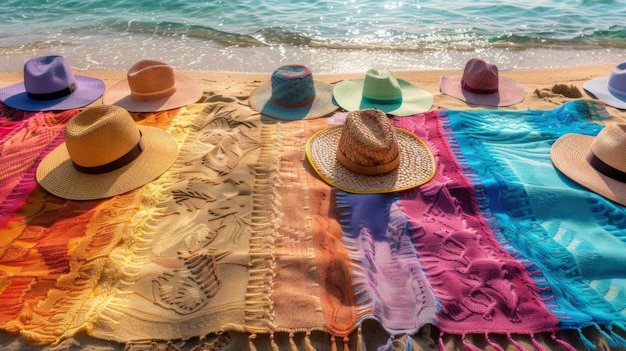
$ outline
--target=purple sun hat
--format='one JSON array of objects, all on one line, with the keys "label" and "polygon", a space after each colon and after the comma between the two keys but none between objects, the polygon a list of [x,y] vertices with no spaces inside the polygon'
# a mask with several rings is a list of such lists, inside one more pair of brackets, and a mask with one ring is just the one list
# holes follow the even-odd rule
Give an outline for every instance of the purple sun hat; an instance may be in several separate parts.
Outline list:
[{"label": "purple sun hat", "polygon": [[95,101],[102,96],[105,90],[105,83],[100,79],[73,74],[69,63],[61,56],[52,55],[38,57],[28,60],[24,65],[24,81],[4,88],[0,88],[0,100],[6,105],[17,110],[32,111],[66,110],[83,107]]},{"label": "purple sun hat", "polygon": [[626,109],[626,62],[622,62],[615,66],[609,77],[607,76],[591,79],[587,81],[583,84],[583,89],[593,97],[603,101],[610,106],[621,109]]}]

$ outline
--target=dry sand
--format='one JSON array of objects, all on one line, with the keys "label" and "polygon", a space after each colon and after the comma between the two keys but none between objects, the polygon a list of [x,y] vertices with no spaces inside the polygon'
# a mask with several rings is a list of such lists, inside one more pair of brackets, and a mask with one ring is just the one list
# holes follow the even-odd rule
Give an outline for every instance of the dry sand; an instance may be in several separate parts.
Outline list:
[{"label": "dry sand", "polygon": [[[524,85],[526,89],[526,97],[521,103],[503,108],[510,109],[552,109],[565,102],[579,98],[588,99],[592,98],[582,89],[582,84],[590,79],[609,75],[617,62],[594,65],[550,69],[501,71],[499,75],[515,79]],[[256,87],[269,81],[270,73],[249,73],[227,72],[197,71],[183,71],[183,73],[197,80],[201,85],[208,96],[230,96],[245,101],[249,93]],[[474,106],[439,92],[439,83],[441,75],[462,75],[462,70],[430,70],[428,71],[394,71],[394,76],[408,81],[429,92],[434,95],[434,108],[442,107],[452,109],[474,109],[489,108],[482,106]],[[100,78],[104,81],[107,87],[126,77],[126,72],[120,71],[86,70],[88,71],[74,71],[77,74]],[[332,84],[345,79],[363,78],[365,72],[359,73],[333,74],[317,74],[313,73],[315,79]],[[0,73],[0,86],[7,86],[22,81],[22,73]],[[626,111],[607,107],[609,112],[613,117],[626,118]],[[581,93],[578,97],[571,93]]]}]

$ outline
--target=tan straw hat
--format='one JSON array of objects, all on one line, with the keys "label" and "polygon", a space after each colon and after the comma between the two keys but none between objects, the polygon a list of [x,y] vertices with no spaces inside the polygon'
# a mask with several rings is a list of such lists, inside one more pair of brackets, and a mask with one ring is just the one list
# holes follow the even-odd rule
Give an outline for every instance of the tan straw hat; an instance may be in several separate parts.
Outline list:
[{"label": "tan straw hat", "polygon": [[171,166],[178,154],[178,145],[174,138],[166,131],[155,127],[137,126],[128,112],[121,107],[108,105],[101,105],[87,108],[70,120],[65,128],[65,143],[56,148],[42,160],[37,169],[36,178],[40,185],[49,192],[59,197],[74,200],[88,200],[104,198],[124,193],[137,188],[157,178]]},{"label": "tan straw hat", "polygon": [[162,111],[181,107],[199,101],[203,93],[199,84],[190,78],[176,72],[168,64],[154,60],[140,60],[131,67],[127,73],[127,78],[115,84],[105,91],[103,98],[103,104],[120,106],[131,112],[151,112]]},{"label": "tan straw hat", "polygon": [[596,137],[578,134],[566,134],[559,138],[551,147],[550,155],[554,166],[571,179],[590,190],[622,205],[626,205],[626,124],[613,123],[603,128]]},{"label": "tan straw hat", "polygon": [[382,193],[405,190],[421,185],[431,180],[435,173],[436,165],[434,157],[424,142],[413,134],[405,130],[393,127],[385,113],[377,109],[367,109],[350,112],[342,126],[335,126],[324,129],[312,136],[306,144],[306,155],[313,168],[324,181],[337,188],[354,193]]}]

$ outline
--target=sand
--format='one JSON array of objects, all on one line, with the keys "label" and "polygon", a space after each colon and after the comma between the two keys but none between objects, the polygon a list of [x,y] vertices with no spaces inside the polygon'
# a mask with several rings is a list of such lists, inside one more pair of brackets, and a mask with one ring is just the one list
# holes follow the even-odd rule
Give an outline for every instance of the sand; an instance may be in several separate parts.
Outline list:
[{"label": "sand", "polygon": [[[520,103],[502,109],[553,109],[566,102],[581,98],[588,99],[592,98],[583,91],[582,84],[587,80],[598,77],[608,76],[617,63],[615,62],[587,66],[552,69],[509,71],[500,71],[501,76],[512,78],[524,85],[526,92],[525,99]],[[197,80],[205,91],[205,101],[224,101],[224,99],[236,99],[240,104],[245,104],[249,93],[256,87],[269,81],[270,73],[245,73],[194,71],[183,71],[183,73]],[[442,94],[439,90],[439,80],[442,75],[462,75],[461,70],[435,70],[431,71],[394,71],[396,77],[409,81],[435,95],[433,108],[464,109],[481,109],[486,107],[469,105],[461,100]],[[94,340],[80,334],[74,339],[69,339],[56,346],[34,346],[18,337],[0,333],[0,347],[15,350],[60,350],[65,349],[122,350],[124,345],[114,345],[105,341]],[[102,79],[108,87],[125,78],[127,72],[117,71],[87,70],[74,73]],[[315,79],[332,84],[345,79],[363,78],[364,73],[328,74],[316,75],[313,71]],[[0,86],[8,86],[22,81],[22,73],[0,73]],[[606,108],[615,121],[626,121],[626,111],[608,107]],[[238,343],[245,344],[247,338],[243,337],[234,341],[228,349],[236,349]],[[378,337],[382,340],[388,336],[379,329]],[[102,104],[99,100],[93,104]]]},{"label": "sand", "polygon": [[[609,75],[617,62],[593,65],[551,69],[523,70],[500,71],[501,76],[512,78],[523,84],[526,90],[526,97],[521,103],[503,108],[508,109],[552,109],[563,103],[580,98],[591,99],[584,91],[581,84],[590,79]],[[271,72],[263,73],[217,72],[209,71],[180,71],[199,82],[208,96],[233,96],[245,101],[249,93],[256,87],[269,81]],[[470,105],[462,101],[439,92],[439,83],[441,75],[462,75],[462,70],[429,70],[427,71],[394,71],[394,76],[408,81],[433,94],[434,98],[433,108],[442,107],[452,109],[481,109],[487,107]],[[84,71],[75,71],[75,74],[85,75],[102,79],[108,87],[116,82],[125,78],[126,72],[121,71],[88,70]],[[345,79],[363,78],[365,72],[338,74],[317,74],[313,73],[315,79],[332,84]],[[22,73],[0,73],[0,86],[7,86],[22,81]],[[609,114],[617,118],[626,118],[626,111],[608,107]],[[573,93],[580,92],[580,96],[576,97]],[[98,101],[93,104],[102,103]]]}]

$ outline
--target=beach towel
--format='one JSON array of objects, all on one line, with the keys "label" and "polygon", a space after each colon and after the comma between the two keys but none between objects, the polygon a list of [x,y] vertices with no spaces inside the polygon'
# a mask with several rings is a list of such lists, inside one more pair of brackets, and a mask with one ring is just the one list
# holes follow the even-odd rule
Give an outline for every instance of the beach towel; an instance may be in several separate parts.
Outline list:
[{"label": "beach towel", "polygon": [[15,110],[0,103],[0,204],[0,228],[5,226],[8,219],[23,202],[30,192],[37,186],[33,176],[39,162],[48,153],[63,141],[63,131],[66,122],[80,110],[70,110],[59,112],[28,112]]},{"label": "beach towel", "polygon": [[[413,334],[411,322],[419,320],[419,314],[407,307],[420,307],[419,312],[428,311],[424,292],[432,292],[437,302],[435,324],[442,332],[461,336],[463,344],[469,349],[475,347],[469,339],[472,334],[484,335],[485,342],[497,348],[498,344],[490,339],[496,335],[506,335],[510,343],[517,344],[513,334],[527,334],[535,347],[542,347],[534,338],[537,333],[551,333],[554,341],[572,349],[572,345],[557,338],[555,334],[561,328],[582,329],[594,323],[570,320],[579,310],[566,307],[556,308],[549,284],[534,261],[524,259],[507,240],[502,238],[502,230],[485,198],[489,195],[505,199],[523,199],[517,194],[504,193],[510,182],[519,186],[520,180],[512,173],[512,179],[496,181],[483,176],[486,167],[502,162],[492,172],[499,177],[513,168],[506,163],[527,153],[519,163],[521,171],[535,177],[547,172],[556,175],[549,159],[549,145],[564,133],[581,130],[596,134],[602,126],[592,123],[591,118],[604,119],[605,110],[595,111],[592,103],[578,101],[550,111],[451,111],[447,110],[395,119],[396,126],[409,130],[425,140],[437,158],[438,172],[432,181],[418,188],[394,194],[368,196],[338,191],[337,202],[343,218],[344,242],[355,264],[353,280],[363,296],[374,307],[375,315],[392,335],[404,333]],[[402,257],[417,258],[414,268],[404,268],[404,272],[419,272],[416,277],[400,276]],[[404,284],[413,282],[423,288],[394,295]],[[511,206],[512,213],[502,214],[506,219],[516,215],[524,208],[520,204]],[[389,316],[402,313],[400,323],[395,325]],[[501,149],[509,153],[501,156],[492,150],[502,143]],[[556,262],[563,256],[550,252]],[[439,348],[444,348],[442,334],[439,340]],[[392,270],[385,260],[396,264]],[[601,325],[614,326],[605,319]],[[539,195],[552,191],[536,190]],[[422,270],[427,279],[419,279]],[[419,302],[409,300],[420,296]],[[532,247],[529,241],[522,247]],[[554,186],[549,180],[545,186]],[[525,224],[526,217],[518,219]],[[481,168],[474,171],[471,165]]]},{"label": "beach towel", "polygon": [[[235,101],[203,103],[165,112],[132,114],[138,123],[167,129],[176,139],[180,150],[178,159],[163,176],[139,189],[109,199],[89,201],[67,201],[48,195],[36,186],[11,216],[23,216],[20,224],[0,231],[0,330],[20,336],[31,345],[92,345],[89,340],[107,341],[127,349],[212,349],[401,350],[447,348],[454,335],[469,349],[490,344],[497,349],[502,341],[519,344],[517,334],[528,336],[529,343],[543,347],[545,341],[532,339],[540,333],[552,335],[555,348],[581,346],[559,336],[562,329],[577,331],[587,327],[600,329],[612,346],[624,345],[618,334],[623,324],[618,302],[624,300],[619,278],[620,258],[600,241],[593,241],[596,255],[584,255],[590,244],[580,245],[574,215],[584,215],[585,230],[598,237],[611,235],[619,245],[622,210],[551,173],[547,146],[561,134],[570,131],[598,132],[602,126],[593,122],[606,112],[589,102],[579,100],[550,111],[461,111],[437,110],[392,120],[396,126],[409,130],[424,140],[438,160],[438,172],[431,183],[411,191],[386,194],[349,194],[329,187],[307,163],[304,146],[309,137],[329,124],[341,122],[340,114],[328,119],[283,122],[266,118]],[[566,200],[558,211],[551,201],[553,192],[579,195],[582,213],[568,213]],[[583,256],[583,263],[610,258],[616,265],[612,269],[575,265]],[[541,190],[530,179],[544,181]],[[596,340],[585,340],[592,347]]]},{"label": "beach towel", "polygon": [[[623,207],[578,186],[556,170],[551,163],[549,153],[551,144],[564,133],[595,135],[603,128],[602,124],[590,122],[589,117],[598,121],[608,117],[603,109],[594,103],[580,100],[565,104],[555,110],[545,111],[442,111],[441,115],[450,145],[465,174],[472,182],[480,212],[503,250],[521,264],[512,270],[502,266],[497,269],[504,277],[520,268],[528,275],[545,307],[558,321],[557,328],[577,330],[586,348],[595,347],[580,331],[586,327],[595,327],[611,347],[624,347],[626,343],[622,336],[626,319],[625,278],[625,226],[626,212]],[[453,323],[454,309],[444,309],[447,315],[439,320],[439,327],[445,331],[459,327]],[[487,332],[495,324],[483,318],[474,318],[474,328]],[[523,315],[520,309],[508,311],[521,313],[515,317],[519,326],[530,320],[539,322],[536,315]],[[490,285],[489,276],[477,275],[470,284]],[[523,291],[514,289],[520,305],[525,301]],[[463,251],[462,258],[468,258],[469,251]],[[423,227],[416,221],[415,228]],[[546,318],[543,323],[553,322]],[[499,324],[500,329],[507,324]]]}]

